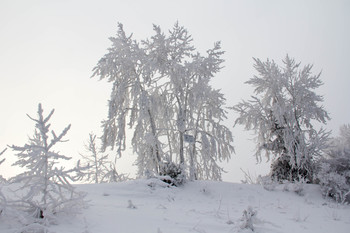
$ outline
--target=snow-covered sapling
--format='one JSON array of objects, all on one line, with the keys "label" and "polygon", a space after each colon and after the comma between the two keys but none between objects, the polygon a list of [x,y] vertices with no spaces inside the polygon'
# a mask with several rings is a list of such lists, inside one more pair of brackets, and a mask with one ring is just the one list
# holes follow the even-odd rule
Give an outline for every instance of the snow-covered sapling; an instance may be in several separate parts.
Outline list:
[{"label": "snow-covered sapling", "polygon": [[117,182],[122,182],[130,179],[128,175],[123,173],[119,174],[116,167],[116,163],[114,162],[109,162],[108,167],[106,167],[106,172],[102,179],[102,182],[108,182],[106,183]]},{"label": "snow-covered sapling", "polygon": [[[53,148],[58,142],[63,142],[63,138],[67,133],[70,128],[69,124],[58,136],[52,129],[51,134],[51,139],[49,139],[50,126],[49,121],[55,111],[53,109],[45,118],[41,104],[38,105],[38,114],[37,118],[28,117],[35,122],[35,129],[34,136],[29,139],[29,143],[22,146],[10,146],[17,154],[18,160],[12,165],[23,167],[25,171],[11,179],[11,183],[15,183],[20,187],[14,192],[17,199],[13,201],[16,207],[20,208],[21,212],[26,214],[28,221],[34,224],[47,225],[54,221],[59,214],[74,214],[84,206],[83,193],[77,191],[69,182],[77,180],[76,173],[78,168],[67,170],[63,167],[58,165],[58,160],[70,160],[71,158],[53,150]],[[28,223],[28,228],[32,227]]]},{"label": "snow-covered sapling", "polygon": [[320,74],[314,75],[311,74],[312,65],[307,65],[300,69],[300,63],[297,63],[287,55],[283,62],[284,66],[280,67],[273,61],[268,60],[265,62],[255,58],[255,68],[258,74],[246,82],[254,87],[255,94],[249,101],[243,101],[232,108],[240,115],[234,123],[244,125],[247,130],[254,130],[256,134],[257,145],[256,156],[258,161],[261,161],[261,155],[264,151],[268,159],[272,158],[276,160],[272,163],[271,176],[279,180],[288,180],[293,181],[301,178],[312,182],[313,178],[314,166],[313,161],[320,156],[325,148],[329,133],[322,129],[316,131],[312,121],[323,123],[330,119],[327,111],[322,107],[323,97],[315,93],[315,90],[323,84],[320,78]]},{"label": "snow-covered sapling", "polygon": [[88,144],[85,145],[85,147],[87,154],[79,154],[82,156],[84,165],[88,167],[84,174],[83,179],[88,182],[99,183],[101,183],[104,176],[106,175],[108,168],[109,163],[110,163],[108,159],[108,155],[102,155],[96,143],[96,135],[90,132],[89,137]]},{"label": "snow-covered sapling", "polygon": [[101,150],[96,144],[96,135],[92,133],[89,134],[89,139],[88,143],[85,147],[88,154],[80,154],[83,159],[83,165],[87,168],[81,175],[84,180],[88,182],[101,183],[108,182],[106,183],[124,181],[128,179],[128,176],[125,174],[120,174],[117,172],[115,162],[114,163],[109,160],[108,154],[104,154]]},{"label": "snow-covered sapling", "polygon": [[254,225],[253,225],[256,220],[257,211],[253,210],[253,208],[249,206],[246,210],[243,211],[243,214],[241,220],[241,226],[240,224],[241,229],[249,229],[253,231],[254,231]]}]

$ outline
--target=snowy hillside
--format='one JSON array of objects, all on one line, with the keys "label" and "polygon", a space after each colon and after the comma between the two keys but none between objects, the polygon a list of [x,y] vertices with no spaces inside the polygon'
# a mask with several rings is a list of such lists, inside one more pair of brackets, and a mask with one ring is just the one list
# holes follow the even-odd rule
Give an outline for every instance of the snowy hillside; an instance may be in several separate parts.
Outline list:
[{"label": "snowy hillside", "polygon": [[[253,219],[254,232],[263,233],[273,233],[281,232],[285,233],[306,232],[328,233],[332,232],[343,233],[349,232],[350,226],[350,206],[340,205],[323,199],[320,194],[319,187],[315,185],[304,185],[299,196],[295,191],[300,191],[300,187],[292,184],[285,185],[271,186],[272,191],[268,191],[259,185],[237,184],[223,182],[201,181],[187,183],[184,187],[169,187],[164,183],[155,179],[148,180],[136,180],[120,183],[78,185],[78,189],[88,193],[87,197],[90,201],[90,207],[83,210],[81,214],[73,218],[61,216],[59,223],[50,227],[50,232],[93,233],[182,233],[191,232],[211,233],[234,232],[253,232],[249,229],[241,229],[244,224],[242,213],[250,206],[256,213]],[[13,232],[17,226],[10,220],[1,219],[0,232]]]}]

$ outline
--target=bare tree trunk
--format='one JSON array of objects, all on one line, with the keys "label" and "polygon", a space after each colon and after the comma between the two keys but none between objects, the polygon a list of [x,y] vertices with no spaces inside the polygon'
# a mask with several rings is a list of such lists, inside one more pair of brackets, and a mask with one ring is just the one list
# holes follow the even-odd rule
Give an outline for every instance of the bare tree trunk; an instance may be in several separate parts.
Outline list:
[{"label": "bare tree trunk", "polygon": [[200,117],[201,109],[200,109],[197,116],[195,130],[193,137],[194,137],[194,142],[192,144],[192,148],[190,148],[191,152],[190,153],[190,179],[192,180],[196,180],[198,179],[196,170],[194,162],[196,155],[196,142],[198,134],[198,132],[197,130],[199,125],[199,121]]},{"label": "bare tree trunk", "polygon": [[179,138],[180,136],[179,141],[180,145],[178,146],[180,146],[179,150],[180,164],[182,166],[184,166],[185,162],[184,155],[184,141],[183,143],[184,134],[181,130],[179,133]]},{"label": "bare tree trunk", "polygon": [[194,142],[191,149],[190,147],[190,170],[189,168],[190,172],[190,180],[193,181],[193,180],[197,180],[196,169],[195,170],[194,159],[194,150],[195,152],[194,146],[195,148]]}]

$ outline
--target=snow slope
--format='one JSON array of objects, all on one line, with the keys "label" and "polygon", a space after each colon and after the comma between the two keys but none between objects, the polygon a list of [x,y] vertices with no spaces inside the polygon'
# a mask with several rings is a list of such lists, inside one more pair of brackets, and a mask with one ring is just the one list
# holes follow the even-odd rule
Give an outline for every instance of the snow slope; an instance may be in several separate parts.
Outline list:
[{"label": "snow slope", "polygon": [[[314,185],[304,185],[301,196],[292,190],[299,190],[297,186],[290,184],[272,186],[273,191],[269,191],[258,185],[238,184],[222,182],[203,181],[189,182],[183,187],[169,187],[164,183],[155,179],[136,180],[119,183],[78,185],[79,189],[88,193],[87,197],[90,207],[83,210],[81,214],[74,217],[62,216],[57,225],[50,226],[50,232],[93,233],[184,233],[191,232],[212,233],[235,232],[253,232],[249,229],[241,229],[242,221],[242,212],[250,206],[258,213],[253,222],[254,232],[263,233],[274,233],[281,232],[285,233],[306,232],[329,233],[333,232],[342,233],[350,233],[350,206],[340,205],[322,198],[318,186]],[[0,224],[0,232],[13,232],[15,226],[2,220]]]}]

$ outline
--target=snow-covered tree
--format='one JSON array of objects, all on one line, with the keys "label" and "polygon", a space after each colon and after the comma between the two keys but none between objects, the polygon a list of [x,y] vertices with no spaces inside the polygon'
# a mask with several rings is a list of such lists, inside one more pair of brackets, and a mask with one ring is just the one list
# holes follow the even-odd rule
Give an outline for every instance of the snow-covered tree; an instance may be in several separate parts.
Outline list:
[{"label": "snow-covered tree", "polygon": [[81,154],[81,155],[83,159],[82,161],[87,168],[88,168],[84,173],[84,180],[88,182],[101,183],[103,178],[105,175],[108,169],[107,168],[110,162],[108,159],[108,155],[104,155],[100,152],[98,147],[96,144],[96,135],[92,133],[89,134],[88,144],[84,146],[88,154],[87,155]]},{"label": "snow-covered tree", "polygon": [[54,221],[57,215],[62,214],[73,214],[84,206],[83,200],[84,194],[79,192],[70,184],[70,180],[74,182],[77,178],[74,173],[78,171],[79,167],[67,170],[63,167],[58,165],[58,160],[70,160],[71,158],[54,151],[53,148],[58,142],[63,142],[63,138],[70,128],[69,124],[58,136],[52,129],[51,134],[51,140],[49,137],[50,126],[49,121],[55,111],[53,109],[45,118],[41,104],[38,105],[38,115],[37,119],[27,116],[35,122],[35,129],[34,136],[29,139],[29,143],[22,146],[10,146],[17,154],[18,160],[12,165],[21,167],[26,170],[12,179],[11,182],[15,183],[19,186],[15,193],[17,200],[14,200],[15,206],[21,209],[27,219],[26,224],[28,228],[34,227],[38,224],[44,226],[49,224]]},{"label": "snow-covered tree", "polygon": [[225,99],[219,90],[213,89],[210,85],[210,80],[221,70],[221,66],[224,60],[221,57],[223,53],[219,42],[215,43],[214,48],[208,50],[206,56],[204,56],[197,52],[192,44],[192,39],[187,30],[176,23],[167,37],[161,30],[160,27],[154,26],[156,35],[146,42],[146,46],[152,52],[149,52],[151,60],[158,66],[157,70],[166,80],[166,89],[162,91],[163,102],[162,110],[165,121],[160,121],[167,130],[165,132],[168,138],[167,150],[171,157],[174,152],[178,157],[178,161],[181,166],[188,167],[190,179],[212,179],[216,180],[221,178],[222,168],[218,166],[217,161],[222,160],[228,160],[233,151],[232,142],[232,135],[230,130],[222,124],[222,120],[226,118],[226,113],[224,110]]},{"label": "snow-covered tree", "polygon": [[276,159],[272,165],[272,177],[279,179],[283,179],[294,180],[302,178],[312,181],[313,175],[313,159],[319,157],[325,147],[328,136],[328,133],[321,129],[317,131],[313,126],[313,122],[325,123],[329,118],[328,114],[321,104],[323,101],[323,97],[315,93],[315,90],[323,84],[320,78],[320,74],[314,75],[311,73],[312,65],[307,65],[300,69],[300,63],[297,63],[287,55],[283,62],[283,67],[279,66],[273,61],[267,60],[265,63],[258,59],[254,59],[255,63],[254,67],[259,74],[246,82],[254,87],[255,96],[252,96],[250,100],[242,102],[232,107],[239,115],[235,123],[244,125],[246,130],[254,130],[257,136],[257,146],[256,155],[258,160],[261,160],[261,154],[264,150],[268,158],[272,157]]},{"label": "snow-covered tree", "polygon": [[150,93],[154,91],[155,83],[161,78],[151,68],[144,49],[141,48],[137,42],[125,34],[122,24],[119,24],[116,37],[111,37],[112,45],[108,52],[98,63],[94,70],[93,76],[98,76],[102,79],[106,79],[114,84],[109,102],[109,111],[107,120],[103,121],[103,125],[104,133],[102,137],[103,149],[117,147],[117,152],[119,157],[126,146],[126,127],[135,128],[132,142],[134,151],[141,156],[146,158],[147,163],[143,164],[145,168],[158,173],[161,159],[161,151],[155,119],[159,105]]},{"label": "snow-covered tree", "polygon": [[138,157],[136,162],[139,167],[139,174],[152,173],[158,174],[163,163],[175,162],[181,166],[184,172],[188,172],[191,179],[220,179],[222,170],[218,165],[217,161],[229,159],[233,151],[231,131],[222,124],[222,120],[226,118],[226,113],[223,109],[225,100],[220,91],[212,88],[209,82],[220,69],[223,61],[220,43],[216,43],[213,49],[207,50],[207,55],[203,56],[197,52],[192,44],[192,39],[185,28],[176,23],[172,30],[167,35],[162,32],[159,26],[154,26],[154,36],[141,42],[137,42],[126,35],[121,24],[116,37],[110,38],[113,44],[109,51],[99,62],[93,75],[114,83],[109,106],[108,119],[103,122],[104,136],[102,137],[104,148],[117,146],[118,153],[125,149],[126,137],[126,120],[133,131],[132,146]]}]

